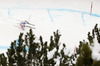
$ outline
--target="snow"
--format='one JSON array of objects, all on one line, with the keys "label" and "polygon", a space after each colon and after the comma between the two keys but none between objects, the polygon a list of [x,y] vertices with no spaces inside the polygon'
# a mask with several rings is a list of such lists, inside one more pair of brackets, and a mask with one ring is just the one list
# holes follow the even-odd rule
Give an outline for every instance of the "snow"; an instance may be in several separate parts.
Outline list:
[{"label": "snow", "polygon": [[54,59],[56,63],[55,66],[59,66],[60,62],[59,59],[60,61],[60,57],[56,58],[58,59]]},{"label": "snow", "polygon": [[48,52],[47,56],[49,60],[50,59],[54,57],[53,56],[56,50],[56,49],[55,47],[52,51]]},{"label": "snow", "polygon": [[[89,12],[90,12],[91,0],[41,0],[17,0],[11,1],[13,0],[6,1],[8,0],[2,0],[4,1],[0,1],[0,53],[7,51],[6,49],[10,46],[10,44],[13,40],[17,40],[20,33],[21,32],[25,33],[30,29],[26,28],[25,27],[25,31],[22,30],[17,27],[15,27],[16,25],[19,26],[16,24],[21,22],[18,20],[28,20],[31,22],[29,23],[35,24],[35,31],[33,28],[33,33],[35,34],[38,39],[41,34],[43,36],[43,40],[45,41],[49,41],[50,40],[50,36],[54,34],[52,33],[58,29],[60,29],[59,30],[61,34],[61,39],[60,41],[66,44],[67,48],[65,51],[65,53],[66,55],[69,51],[73,53],[75,45],[76,45],[76,48],[79,44],[79,41],[82,41],[84,38],[87,42],[87,35],[89,31],[91,32],[93,28],[96,23],[99,24],[100,20],[100,1],[98,0],[94,0],[93,3],[93,10],[91,16]],[[99,60],[100,58],[98,53],[100,49],[99,48],[97,41],[95,41],[94,49],[93,47],[93,52],[92,54],[93,58]],[[53,56],[49,56],[50,58]],[[50,52],[54,52],[54,49],[53,51]],[[29,19],[30,16],[30,21]],[[98,52],[95,52],[96,51]]]},{"label": "snow", "polygon": [[97,40],[97,39],[92,40],[94,41],[93,46],[91,46],[92,54],[92,59],[95,60],[100,61],[100,45]]}]

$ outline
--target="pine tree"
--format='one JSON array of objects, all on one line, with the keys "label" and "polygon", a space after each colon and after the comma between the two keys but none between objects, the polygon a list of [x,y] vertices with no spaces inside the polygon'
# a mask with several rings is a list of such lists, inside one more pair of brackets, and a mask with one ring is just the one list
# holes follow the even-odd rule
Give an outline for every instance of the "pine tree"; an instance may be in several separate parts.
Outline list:
[{"label": "pine tree", "polygon": [[34,42],[35,38],[32,32],[32,30],[31,28],[28,34],[27,32],[27,36],[28,42],[27,40],[28,44],[28,49],[29,47],[28,56],[28,65],[31,66],[31,65],[33,62],[35,66],[35,61],[34,59],[32,63],[32,59],[35,58],[35,47],[36,49],[35,44]]},{"label": "pine tree", "polygon": [[0,55],[0,66],[7,66],[7,59],[3,53],[1,54]]},{"label": "pine tree", "polygon": [[[92,35],[90,34],[90,32],[88,32],[88,40],[89,40],[89,42],[85,42],[85,40],[82,42],[82,41],[80,41],[80,45],[79,45],[79,48],[77,48],[77,55],[79,55],[79,57],[77,58],[76,66],[99,66],[100,65],[100,63],[99,63],[100,61],[97,60],[94,60],[94,59],[93,60],[91,55],[92,55],[92,51],[91,50],[92,48],[90,49],[90,47],[94,47],[94,38],[95,40],[97,39],[98,43],[100,43],[100,29],[98,28],[98,24],[95,25],[95,27],[92,29]],[[95,39],[95,38],[97,38]]]},{"label": "pine tree", "polygon": [[100,66],[100,61],[97,61],[95,59],[92,66]]},{"label": "pine tree", "polygon": [[50,37],[50,41],[49,48],[48,47],[49,51],[52,51],[53,50],[55,46],[54,43],[53,36]]},{"label": "pine tree", "polygon": [[23,37],[23,33],[20,33],[18,42],[19,42],[17,47],[16,48],[16,53],[15,58],[16,56],[16,62],[18,66],[22,66],[21,65],[25,66],[26,64],[25,65],[26,60],[25,55],[24,57],[25,53],[26,49],[25,51],[25,45],[23,44],[24,40]]},{"label": "pine tree", "polygon": [[12,41],[10,48],[9,48],[7,53],[6,51],[8,58],[8,66],[14,66],[16,62],[15,59],[15,54],[16,50],[15,52],[16,48],[16,41],[14,41],[13,43]]},{"label": "pine tree", "polygon": [[76,63],[77,66],[91,66],[92,64],[91,54],[91,50],[87,42],[82,42],[82,47],[80,49],[80,53]]},{"label": "pine tree", "polygon": [[[60,43],[60,39],[61,35],[58,30],[52,34],[54,34],[54,35],[50,37],[50,43],[49,45],[47,41],[43,41],[43,37],[41,36],[39,37],[39,41],[37,42],[35,42],[35,35],[33,33],[32,29],[30,29],[29,32],[28,31],[25,35],[25,38],[23,38],[23,36],[24,34],[22,33],[21,32],[17,41],[19,42],[17,43],[16,44],[16,40],[13,42],[11,42],[11,45],[6,54],[7,54],[7,57],[5,57],[5,56],[1,54],[0,57],[0,64],[4,66],[23,66],[21,65],[26,66],[55,66],[56,62],[55,59],[60,58],[60,64],[58,65],[63,66],[69,66],[70,64],[74,65],[75,64],[71,63],[73,58],[74,58],[74,55],[69,57],[70,56],[66,55],[64,49],[65,51],[66,46],[67,45],[63,44]],[[53,49],[56,49],[52,58],[48,59],[48,52],[53,51]],[[64,47],[61,49],[59,49],[61,45]]]}]

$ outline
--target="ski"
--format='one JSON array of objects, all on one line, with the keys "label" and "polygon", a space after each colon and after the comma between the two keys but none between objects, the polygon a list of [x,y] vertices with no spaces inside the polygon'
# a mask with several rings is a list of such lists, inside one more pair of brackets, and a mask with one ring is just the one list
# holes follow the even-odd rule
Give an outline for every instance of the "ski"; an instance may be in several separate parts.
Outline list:
[{"label": "ski", "polygon": [[35,26],[35,25],[28,22],[27,24],[34,26]]},{"label": "ski", "polygon": [[[33,26],[35,26],[35,25],[28,22],[26,23]],[[16,24],[21,24],[19,23],[18,23]]]},{"label": "ski", "polygon": [[24,27],[28,27],[32,29],[36,29],[35,28],[30,26],[26,26]]},{"label": "ski", "polygon": [[[26,26],[24,27],[28,27],[32,29],[36,29],[35,28],[30,26]],[[16,24],[21,25],[19,23]],[[24,29],[23,27],[22,29]],[[29,23],[29,25],[30,25],[30,24]]]}]

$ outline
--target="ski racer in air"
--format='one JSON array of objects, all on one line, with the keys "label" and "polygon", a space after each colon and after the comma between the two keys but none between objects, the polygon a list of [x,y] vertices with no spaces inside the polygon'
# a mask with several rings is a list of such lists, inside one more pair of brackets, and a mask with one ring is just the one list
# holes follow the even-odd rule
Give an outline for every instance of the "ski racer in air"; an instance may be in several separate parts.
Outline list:
[{"label": "ski racer in air", "polygon": [[36,26],[32,24],[31,24],[26,20],[21,22],[20,21],[20,25],[23,30],[24,30],[25,27],[33,28],[36,29],[33,27],[30,26]]},{"label": "ski racer in air", "polygon": [[25,19],[25,21],[20,22],[20,25],[23,30],[25,26],[28,22],[26,20]]}]

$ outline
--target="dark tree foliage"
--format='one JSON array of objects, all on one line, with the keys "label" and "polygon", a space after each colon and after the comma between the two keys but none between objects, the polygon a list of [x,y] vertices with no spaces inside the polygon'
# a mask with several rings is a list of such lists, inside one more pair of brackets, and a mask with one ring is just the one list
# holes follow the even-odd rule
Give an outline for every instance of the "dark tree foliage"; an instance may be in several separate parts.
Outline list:
[{"label": "dark tree foliage", "polygon": [[[33,33],[32,29],[30,29],[29,32],[26,33],[23,39],[23,35],[25,34],[22,33],[21,32],[17,41],[16,40],[13,42],[11,42],[11,45],[7,52],[6,51],[7,57],[4,56],[4,54],[0,54],[0,65],[3,66],[55,66],[56,62],[56,61],[54,60],[59,58],[60,64],[59,62],[59,66],[68,66],[72,63],[69,62],[72,62],[72,58],[75,56],[71,57],[73,56],[69,56],[64,53],[64,48],[65,50],[66,46],[67,45],[63,44],[60,43],[60,39],[61,35],[58,30],[52,34],[54,35],[50,37],[50,41],[49,45],[47,41],[43,41],[43,40],[42,36],[39,37],[39,41],[37,43],[35,40],[36,38],[34,34]],[[52,58],[48,59],[48,53],[54,50],[55,49],[57,50],[54,53]],[[61,50],[59,49],[60,45],[64,46],[63,47]]]},{"label": "dark tree foliage", "polygon": [[77,60],[76,65],[79,66],[91,66],[92,65],[91,56],[91,49],[89,47],[87,41],[86,43],[84,42],[83,41],[82,46],[80,49],[80,54],[78,55],[80,55]]},{"label": "dark tree foliage", "polygon": [[0,54],[0,66],[7,66],[7,59],[4,54]]},{"label": "dark tree foliage", "polygon": [[97,61],[95,59],[92,66],[100,66],[100,61]]},{"label": "dark tree foliage", "polygon": [[96,38],[99,44],[100,42],[100,30],[97,26],[99,25],[97,23],[94,28],[93,30],[92,28],[92,35],[89,31],[88,34],[87,33],[88,37],[89,38],[87,38],[89,42],[84,41],[86,40],[80,41],[79,49],[78,47],[77,50],[77,55],[79,55],[79,57],[77,59],[76,66],[100,66],[100,61],[92,59],[92,52],[90,48],[90,47],[94,47],[94,41],[92,41]]},{"label": "dark tree foliage", "polygon": [[[11,45],[7,52],[6,51],[7,57],[3,54],[0,54],[0,66],[55,66],[57,63],[56,59],[57,60],[59,60],[59,66],[100,66],[100,61],[96,60],[93,60],[92,57],[92,52],[90,48],[91,45],[93,47],[95,37],[97,40],[99,44],[100,42],[100,29],[97,28],[98,24],[96,24],[94,28],[93,30],[92,28],[92,33],[88,32],[88,35],[87,33],[88,38],[87,38],[89,42],[84,41],[86,40],[80,41],[80,44],[78,48],[76,46],[76,53],[75,53],[70,56],[69,55],[70,51],[66,56],[65,50],[66,48],[66,44],[62,43],[60,43],[60,39],[61,35],[58,30],[52,34],[54,35],[50,37],[50,42],[44,41],[42,36],[40,36],[38,41],[36,41],[35,33],[34,35],[32,29],[28,30],[30,31],[26,33],[24,37],[24,34],[22,33],[21,32],[17,41],[11,42]],[[54,51],[53,55],[52,56],[54,57],[48,58],[49,51],[50,52],[51,52]],[[60,46],[63,46],[63,48],[60,48]],[[18,43],[15,42],[19,41],[18,42]],[[76,61],[76,63],[73,62]]]},{"label": "dark tree foliage", "polygon": [[23,37],[23,33],[20,33],[18,41],[18,44],[16,44],[16,41],[12,42],[10,48],[9,48],[7,53],[6,51],[8,58],[8,66],[17,66],[15,65],[19,66],[23,65],[23,66],[27,65],[25,63],[26,60],[25,55],[26,54],[25,45],[23,45],[24,39],[23,41],[22,35]]}]

